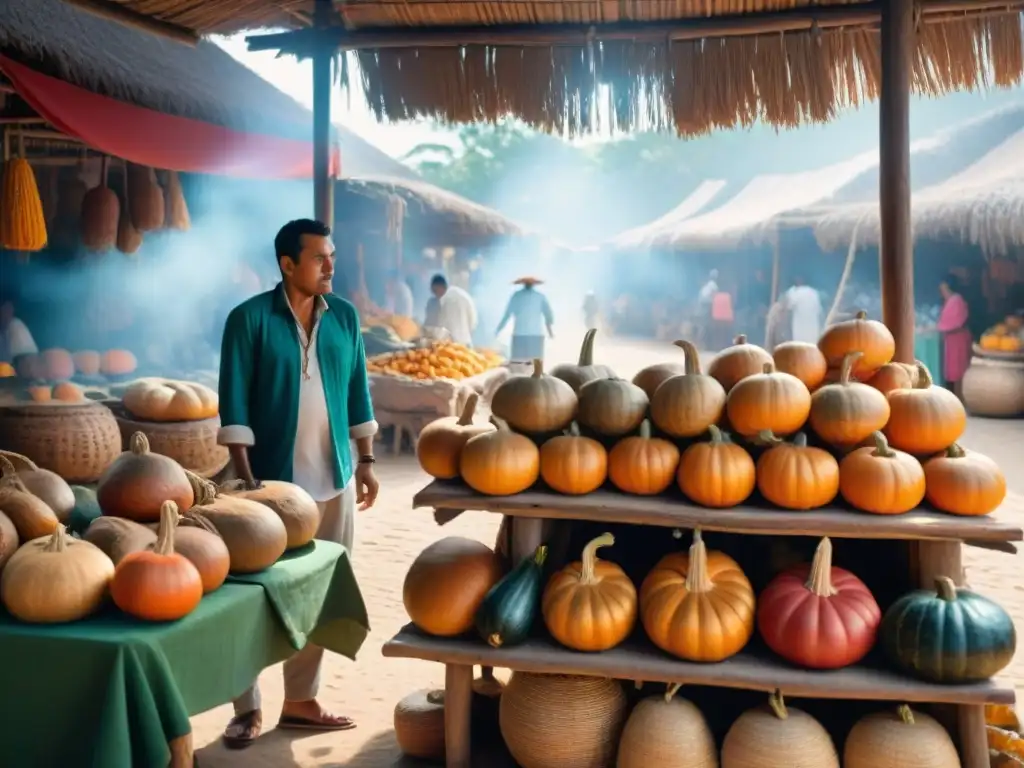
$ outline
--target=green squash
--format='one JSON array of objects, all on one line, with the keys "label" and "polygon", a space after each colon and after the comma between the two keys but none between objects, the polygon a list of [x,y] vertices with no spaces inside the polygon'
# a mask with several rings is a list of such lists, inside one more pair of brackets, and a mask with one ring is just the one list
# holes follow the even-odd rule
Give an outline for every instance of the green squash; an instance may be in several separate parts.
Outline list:
[{"label": "green squash", "polygon": [[900,669],[920,678],[943,684],[969,683],[989,679],[1007,666],[1015,654],[1016,636],[1013,620],[1003,608],[994,602],[970,590],[956,587],[950,578],[940,577],[935,580],[936,591],[918,590],[901,597],[886,612],[879,631],[882,646],[888,659]]},{"label": "green squash", "polygon": [[543,568],[547,553],[547,546],[538,547],[533,555],[523,558],[520,564],[490,589],[477,611],[475,618],[475,626],[481,637],[495,648],[513,645],[521,643],[528,637],[538,612],[543,579]]},{"label": "green squash", "polygon": [[95,491],[88,487],[72,484],[71,488],[75,498],[75,506],[68,517],[67,524],[70,531],[74,534],[82,535],[89,526],[91,522],[102,514],[98,504]]}]

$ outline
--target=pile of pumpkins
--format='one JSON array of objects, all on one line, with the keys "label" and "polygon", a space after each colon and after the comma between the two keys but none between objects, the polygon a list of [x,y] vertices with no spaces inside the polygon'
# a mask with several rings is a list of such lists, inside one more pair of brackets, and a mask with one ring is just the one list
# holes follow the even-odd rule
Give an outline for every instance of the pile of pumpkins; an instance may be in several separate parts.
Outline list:
[{"label": "pile of pumpkins", "polygon": [[[806,510],[827,506],[839,496],[858,511],[888,515],[906,513],[927,500],[937,511],[970,516],[992,513],[1006,497],[1006,478],[992,459],[957,445],[966,427],[966,411],[954,393],[933,384],[926,366],[892,363],[896,344],[887,327],[860,314],[828,328],[816,345],[800,342],[781,343],[771,354],[742,337],[716,357],[704,375],[695,347],[686,341],[676,343],[685,353],[685,363],[662,363],[642,370],[630,383],[603,365],[560,365],[547,375],[538,359],[531,375],[511,376],[493,392],[491,424],[453,416],[427,425],[419,437],[417,452],[422,468],[437,479],[461,478],[478,493],[500,496],[524,492],[540,480],[557,493],[583,496],[609,482],[622,492],[644,496],[660,495],[675,483],[689,500],[704,507],[727,508],[741,504],[757,491],[767,502],[786,509]],[[584,350],[593,342],[593,329],[584,343]]]},{"label": "pile of pumpkins", "polygon": [[13,365],[0,362],[0,378],[18,377],[25,385],[25,396],[35,402],[82,402],[85,398],[83,391],[71,379],[93,380],[100,376],[114,378],[129,375],[135,371],[137,363],[133,354],[126,350],[115,349],[102,353],[90,350],[84,350],[73,353],[61,348],[49,348],[38,353],[19,355]]},{"label": "pile of pumpkins", "polygon": [[[21,459],[19,468],[5,455],[0,455],[0,601],[10,614],[24,622],[46,624],[82,620],[104,607],[109,596],[118,608],[136,618],[153,622],[181,619],[196,608],[203,595],[218,589],[229,575],[255,573],[270,567],[288,550],[307,545],[315,536],[321,517],[315,501],[299,487],[287,482],[265,482],[256,489],[216,485],[187,471],[171,458],[151,452],[146,435],[139,431],[130,438],[130,446],[103,473],[94,493],[83,488],[72,489],[61,477]],[[68,533],[66,523],[82,533]],[[74,514],[86,515],[87,519],[74,521]],[[91,503],[92,513],[82,512]]]},{"label": "pile of pumpkins", "polygon": [[1021,735],[1022,728],[1014,708],[1006,705],[986,705],[985,712],[987,739],[990,752],[992,768],[1021,768],[1024,764],[1024,739]]},{"label": "pile of pumpkins", "polygon": [[153,377],[137,379],[125,387],[121,395],[122,404],[128,413],[141,421],[162,423],[199,421],[217,417],[219,412],[219,394],[209,387],[198,383]]},{"label": "pile of pumpkins", "polygon": [[981,349],[987,352],[1018,353],[1024,350],[1024,318],[1018,315],[1009,315],[1004,320],[985,331],[981,336],[979,342]]}]

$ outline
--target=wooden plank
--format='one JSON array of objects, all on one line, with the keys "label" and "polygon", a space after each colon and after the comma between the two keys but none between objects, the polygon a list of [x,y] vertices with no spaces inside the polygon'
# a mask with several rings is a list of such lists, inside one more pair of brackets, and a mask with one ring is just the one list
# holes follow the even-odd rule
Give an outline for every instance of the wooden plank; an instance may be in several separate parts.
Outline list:
[{"label": "wooden plank", "polygon": [[636,497],[604,489],[584,496],[570,497],[543,491],[531,491],[507,497],[491,497],[477,493],[461,482],[436,480],[414,496],[413,506],[452,510],[476,510],[521,517],[562,519],[686,528],[700,527],[706,530],[748,534],[822,536],[846,538],[945,541],[1005,542],[1024,540],[1024,532],[1020,527],[1000,521],[998,516],[960,517],[922,509],[895,516],[872,515],[838,507],[803,512],[793,512],[765,506],[743,506],[726,510],[711,509],[692,505],[679,493],[656,497]]},{"label": "wooden plank", "polygon": [[614,650],[592,654],[572,652],[544,638],[532,639],[519,646],[495,649],[474,638],[443,638],[428,636],[409,624],[382,647],[383,656],[391,658],[410,658],[460,665],[485,665],[535,673],[555,673],[766,691],[778,689],[792,697],[966,704],[1011,703],[1015,701],[1014,687],[991,681],[961,686],[944,686],[915,680],[876,666],[858,666],[832,671],[815,671],[796,668],[762,650],[746,651],[718,664],[691,663],[669,657],[644,641],[632,639]]}]

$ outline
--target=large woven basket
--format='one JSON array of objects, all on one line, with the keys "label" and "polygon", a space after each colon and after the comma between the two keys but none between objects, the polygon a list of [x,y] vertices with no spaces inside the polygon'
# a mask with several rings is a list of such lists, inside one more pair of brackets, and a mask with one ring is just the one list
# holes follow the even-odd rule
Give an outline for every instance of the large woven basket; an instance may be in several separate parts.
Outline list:
[{"label": "large woven basket", "polygon": [[122,453],[121,435],[113,413],[102,403],[51,403],[14,405],[0,408],[0,449],[11,451],[27,457],[40,467],[55,472],[70,483],[91,483],[97,481],[107,466]]},{"label": "large woven basket", "polygon": [[221,423],[219,417],[189,422],[157,422],[139,421],[131,417],[120,402],[114,402],[108,404],[116,419],[124,449],[127,450],[131,435],[137,432],[143,432],[149,441],[151,451],[172,458],[183,467],[205,478],[213,478],[226,467],[230,458],[227,448],[217,444],[217,436]]},{"label": "large woven basket", "polygon": [[560,675],[543,675],[515,672],[502,693],[500,705],[500,726],[502,735],[513,758],[523,768],[607,768],[613,764],[627,712],[627,697],[619,682],[609,679]]},{"label": "large woven basket", "polygon": [[419,690],[408,695],[397,704],[394,713],[394,727],[396,739],[403,754],[419,759],[440,761],[445,758],[444,692],[439,690]]}]

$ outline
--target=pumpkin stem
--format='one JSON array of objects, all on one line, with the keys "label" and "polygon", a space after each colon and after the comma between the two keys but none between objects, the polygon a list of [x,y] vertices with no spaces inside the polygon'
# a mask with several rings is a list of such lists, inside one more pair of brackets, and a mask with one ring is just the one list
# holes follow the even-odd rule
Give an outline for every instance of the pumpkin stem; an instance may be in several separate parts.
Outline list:
[{"label": "pumpkin stem", "polygon": [[598,549],[604,547],[614,545],[615,541],[613,534],[609,533],[605,533],[592,540],[584,547],[581,558],[581,568],[579,580],[581,584],[592,584],[596,582],[595,570],[598,559],[596,555]]},{"label": "pumpkin stem", "polygon": [[767,362],[763,364],[762,369],[763,374],[773,374],[775,371],[775,367],[773,362]]},{"label": "pumpkin stem", "polygon": [[844,358],[841,365],[840,380],[839,384],[847,385],[854,381],[852,374],[853,369],[859,359],[863,357],[863,353],[860,351],[849,352]]},{"label": "pumpkin stem", "polygon": [[919,389],[926,389],[933,386],[933,379],[927,366],[921,360],[915,360],[914,366],[917,372],[917,379],[914,384],[914,388]]},{"label": "pumpkin stem", "polygon": [[498,648],[502,647],[503,640],[500,634],[496,633],[491,633],[487,639],[488,645],[494,648]]},{"label": "pumpkin stem", "polygon": [[132,453],[136,455],[142,455],[150,453],[150,445],[147,437],[145,433],[139,431],[132,434],[129,443],[129,448]]},{"label": "pumpkin stem", "polygon": [[643,680],[634,680],[634,686],[635,690],[640,690],[643,688],[644,682]]},{"label": "pumpkin stem", "polygon": [[872,438],[874,442],[875,448],[871,455],[883,458],[896,458],[896,453],[889,447],[889,443],[882,432],[877,431],[872,434]]},{"label": "pumpkin stem", "polygon": [[864,310],[858,310],[855,315],[855,320],[867,320],[867,312]]},{"label": "pumpkin stem", "polygon": [[468,426],[472,424],[479,397],[475,392],[469,395],[463,408],[457,423],[460,426]]},{"label": "pumpkin stem", "polygon": [[664,699],[666,703],[669,703],[678,692],[681,688],[681,684],[677,683],[673,683],[668,686],[664,695]]},{"label": "pumpkin stem", "polygon": [[641,438],[646,440],[651,438],[652,434],[650,421],[648,419],[644,419],[641,423],[639,430],[639,435]]},{"label": "pumpkin stem", "polygon": [[734,345],[742,345],[747,343],[747,336],[744,334],[740,334],[735,337]]},{"label": "pumpkin stem", "polygon": [[956,459],[965,458],[966,454],[964,449],[957,443],[954,443],[947,448],[945,454],[947,458]]},{"label": "pumpkin stem", "polygon": [[710,435],[710,442],[715,445],[727,442],[725,434],[722,431],[717,425],[712,424],[707,428]]},{"label": "pumpkin stem", "polygon": [[707,552],[700,529],[698,528],[693,530],[693,539],[689,552],[689,561],[686,580],[686,589],[689,594],[709,592],[714,586],[708,574],[707,561]]},{"label": "pumpkin stem", "polygon": [[699,375],[702,373],[701,364],[698,351],[695,345],[689,341],[685,340],[677,340],[674,344],[684,352],[685,375]]},{"label": "pumpkin stem", "polygon": [[56,527],[45,548],[45,552],[59,553],[65,551],[67,543],[68,537],[65,525],[61,524]]},{"label": "pumpkin stem", "polygon": [[577,422],[573,420],[565,431],[564,435],[571,437],[580,437],[581,435],[579,427]]},{"label": "pumpkin stem", "polygon": [[165,501],[161,506],[157,541],[153,550],[158,555],[174,555],[174,532],[179,520],[179,512],[177,504],[172,501]]},{"label": "pumpkin stem", "polygon": [[955,602],[958,598],[957,588],[953,580],[948,577],[942,576],[938,576],[934,582],[936,591],[939,598],[947,602]]},{"label": "pumpkin stem", "polygon": [[803,432],[798,432],[793,436],[792,443],[795,446],[799,448],[807,448],[808,444],[807,434]]},{"label": "pumpkin stem", "polygon": [[770,430],[761,430],[756,437],[756,441],[758,444],[771,445],[777,445],[783,443],[783,439],[779,438]]},{"label": "pumpkin stem", "polygon": [[539,545],[535,551],[533,558],[534,563],[539,566],[543,566],[546,560],[548,553],[548,547],[545,545]]},{"label": "pumpkin stem", "polygon": [[184,515],[180,517],[179,524],[188,527],[193,527],[202,529],[219,537],[222,538],[218,530],[206,516],[195,510],[198,508],[194,507]]},{"label": "pumpkin stem", "polygon": [[587,367],[593,365],[593,354],[595,338],[597,332],[597,328],[589,328],[586,332],[582,343],[578,360],[578,367]]},{"label": "pumpkin stem", "polygon": [[829,537],[824,537],[820,542],[815,553],[806,585],[808,590],[819,597],[830,597],[838,594],[831,582],[832,556],[833,550]]},{"label": "pumpkin stem", "polygon": [[34,471],[39,469],[38,465],[26,456],[9,451],[0,450],[0,456],[8,461],[12,466],[15,472],[20,468],[29,471]]},{"label": "pumpkin stem", "polygon": [[541,378],[544,374],[543,361],[538,358],[532,360],[533,367],[533,371],[532,376],[535,378]]},{"label": "pumpkin stem", "polygon": [[788,713],[783,696],[780,689],[776,689],[770,696],[768,702],[771,709],[777,718],[781,720],[784,720],[788,718]]},{"label": "pumpkin stem", "polygon": [[432,690],[426,695],[427,702],[433,705],[443,705],[445,702],[445,694],[444,690]]},{"label": "pumpkin stem", "polygon": [[494,425],[496,429],[500,431],[504,431],[508,430],[508,425],[504,420],[497,416],[492,413],[489,420]]},{"label": "pumpkin stem", "polygon": [[186,468],[185,473],[194,495],[194,505],[207,505],[213,502],[217,495],[219,490],[215,483],[202,477]]},{"label": "pumpkin stem", "polygon": [[904,723],[908,725],[915,725],[915,719],[912,711],[908,704],[902,704],[898,706],[897,711],[899,716]]},{"label": "pumpkin stem", "polygon": [[7,488],[24,493],[30,493],[17,473],[15,466],[6,456],[0,454],[0,488]]}]

